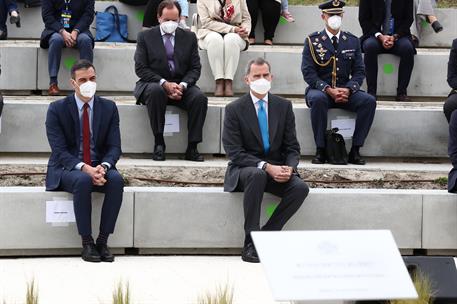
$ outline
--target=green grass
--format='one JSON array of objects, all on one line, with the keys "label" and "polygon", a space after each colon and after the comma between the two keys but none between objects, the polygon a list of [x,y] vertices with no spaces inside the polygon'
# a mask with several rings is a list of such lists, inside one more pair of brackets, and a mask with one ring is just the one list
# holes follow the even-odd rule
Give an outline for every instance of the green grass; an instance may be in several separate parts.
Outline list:
[{"label": "green grass", "polygon": [[112,303],[115,304],[130,304],[131,302],[130,290],[129,283],[125,283],[125,285],[121,282],[120,281],[113,292],[113,296],[112,294],[113,299]]},{"label": "green grass", "polygon": [[[319,0],[289,0],[289,5],[318,5],[324,2],[325,1]],[[438,3],[438,7],[442,8],[457,7],[457,1],[455,0],[439,0]],[[347,0],[345,4],[352,6],[357,6],[359,2],[359,0]]]},{"label": "green grass", "polygon": [[432,283],[425,274],[419,271],[414,275],[412,279],[418,295],[418,300],[394,300],[390,301],[390,304],[432,304],[432,300],[431,298],[434,292],[433,288]]}]

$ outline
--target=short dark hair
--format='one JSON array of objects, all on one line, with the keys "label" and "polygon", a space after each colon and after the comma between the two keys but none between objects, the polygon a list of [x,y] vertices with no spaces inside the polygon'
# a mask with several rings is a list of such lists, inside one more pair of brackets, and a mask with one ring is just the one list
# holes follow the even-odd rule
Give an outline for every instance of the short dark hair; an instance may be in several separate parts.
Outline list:
[{"label": "short dark hair", "polygon": [[252,65],[256,65],[260,66],[265,64],[267,65],[270,72],[271,72],[271,67],[270,63],[263,58],[259,57],[258,58],[250,60],[248,64],[246,70],[246,74],[244,75],[249,75],[251,70]]},{"label": "short dark hair", "polygon": [[157,10],[158,17],[161,17],[164,9],[166,8],[169,9],[173,9],[175,6],[178,10],[179,14],[180,17],[181,15],[181,8],[180,4],[176,1],[172,0],[165,0],[161,2],[158,7]]},{"label": "short dark hair", "polygon": [[85,59],[80,59],[82,60],[79,60],[72,66],[71,71],[71,75],[72,79],[75,79],[75,75],[76,71],[80,70],[85,69],[93,68],[95,72],[95,68],[94,66],[90,61]]}]

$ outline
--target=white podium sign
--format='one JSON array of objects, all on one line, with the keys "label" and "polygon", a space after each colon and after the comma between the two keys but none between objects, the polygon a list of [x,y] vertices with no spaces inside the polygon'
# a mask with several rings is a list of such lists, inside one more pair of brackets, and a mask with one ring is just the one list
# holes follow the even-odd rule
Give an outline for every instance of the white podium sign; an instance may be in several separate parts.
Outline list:
[{"label": "white podium sign", "polygon": [[348,231],[291,231],[269,232],[253,232],[252,237],[271,288],[274,299],[278,301],[334,301],[400,299],[417,299],[417,294],[392,235],[390,231],[384,230]]}]

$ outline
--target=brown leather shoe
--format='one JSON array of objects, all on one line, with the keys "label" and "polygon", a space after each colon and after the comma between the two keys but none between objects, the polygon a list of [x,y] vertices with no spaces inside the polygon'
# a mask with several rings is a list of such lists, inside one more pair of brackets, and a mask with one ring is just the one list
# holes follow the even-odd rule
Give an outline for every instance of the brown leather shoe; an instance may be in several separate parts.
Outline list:
[{"label": "brown leather shoe", "polygon": [[48,90],[48,95],[53,96],[59,95],[60,94],[60,90],[57,85],[58,84],[52,83],[54,84],[51,84]]},{"label": "brown leather shoe", "polygon": [[224,95],[224,79],[217,79],[216,82],[216,86],[214,96],[217,97],[223,97]]},{"label": "brown leather shoe", "polygon": [[235,95],[234,94],[232,86],[232,80],[226,79],[225,80],[225,91],[224,95],[227,97],[231,97]]}]

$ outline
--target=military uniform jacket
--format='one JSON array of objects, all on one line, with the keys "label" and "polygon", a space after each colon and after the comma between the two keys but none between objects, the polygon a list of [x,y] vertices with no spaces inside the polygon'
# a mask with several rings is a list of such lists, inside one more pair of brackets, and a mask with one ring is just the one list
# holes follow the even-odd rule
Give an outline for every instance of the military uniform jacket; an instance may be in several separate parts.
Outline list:
[{"label": "military uniform jacket", "polygon": [[302,64],[301,68],[304,79],[309,86],[307,90],[311,89],[315,89],[323,91],[329,86],[334,87],[342,87],[349,88],[352,93],[359,91],[365,77],[365,70],[361,52],[359,38],[348,32],[341,31],[337,50],[334,49],[332,42],[325,30],[317,32],[313,33],[305,39],[302,57]]}]

